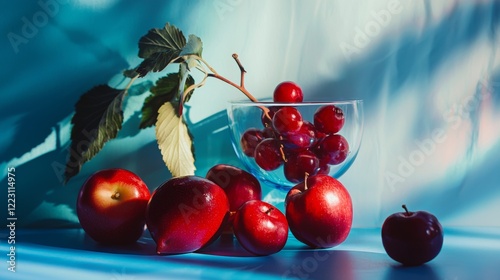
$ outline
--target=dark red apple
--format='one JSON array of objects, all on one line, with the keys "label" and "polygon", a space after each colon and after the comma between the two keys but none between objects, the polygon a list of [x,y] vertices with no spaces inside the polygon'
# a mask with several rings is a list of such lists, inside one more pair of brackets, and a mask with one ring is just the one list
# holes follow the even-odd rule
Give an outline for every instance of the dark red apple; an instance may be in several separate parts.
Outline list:
[{"label": "dark red apple", "polygon": [[437,218],[431,213],[424,211],[411,212],[403,205],[405,212],[401,212],[395,213],[386,218],[383,224],[381,234],[384,248],[389,256],[393,259],[405,265],[412,266],[420,265],[433,259],[440,253],[443,243],[443,230],[441,225]]},{"label": "dark red apple", "polygon": [[234,166],[225,164],[217,164],[210,169],[206,174],[206,178],[212,181],[221,187],[227,195],[230,206],[230,211],[236,211],[246,202],[250,200],[261,200],[262,194],[261,186],[258,180],[251,174],[246,171]]},{"label": "dark red apple", "polygon": [[92,174],[81,187],[77,200],[77,215],[81,225],[85,232],[93,239],[98,242],[108,244],[119,244],[132,243],[138,240],[144,231],[145,227],[145,213],[147,204],[150,197],[150,192],[147,186],[139,176],[130,171],[123,169],[105,169]]},{"label": "dark red apple", "polygon": [[273,254],[282,250],[286,243],[288,236],[288,224],[285,215],[278,209],[272,205],[266,202],[258,200],[251,200],[242,205],[240,209],[236,213],[234,217],[233,224],[234,233],[241,246],[253,254],[258,255],[268,255]]},{"label": "dark red apple", "polygon": [[196,176],[182,176],[172,178],[158,187],[153,193],[146,209],[146,221],[148,229],[157,246],[157,254],[173,254],[193,252],[205,246],[218,237],[229,216],[229,202],[223,189],[210,180]]},{"label": "dark red apple", "polygon": [[337,180],[327,175],[321,174],[317,174],[294,186],[287,194],[285,201],[285,211],[289,226],[292,233],[298,240],[314,248],[326,248],[333,247],[342,243],[347,237],[350,231],[352,225],[353,211],[352,203],[350,195],[346,188]]}]

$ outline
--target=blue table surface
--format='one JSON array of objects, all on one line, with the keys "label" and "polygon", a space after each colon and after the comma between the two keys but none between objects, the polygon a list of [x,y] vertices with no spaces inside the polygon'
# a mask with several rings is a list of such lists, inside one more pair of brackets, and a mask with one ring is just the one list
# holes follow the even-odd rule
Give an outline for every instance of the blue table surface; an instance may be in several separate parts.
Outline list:
[{"label": "blue table surface", "polygon": [[291,235],[284,249],[273,255],[261,257],[251,256],[240,247],[235,239],[231,237],[221,238],[201,252],[176,255],[156,255],[154,242],[146,231],[137,243],[129,246],[111,247],[98,244],[85,235],[82,229],[15,230],[15,258],[16,272],[8,271],[10,246],[6,241],[10,232],[4,230],[0,232],[2,240],[0,247],[4,265],[0,271],[0,279],[164,279],[441,279],[450,280],[473,279],[500,279],[500,228],[449,228],[445,230],[444,244],[441,252],[436,258],[427,264],[415,267],[403,267],[388,257],[381,244],[380,229],[353,229],[345,242],[335,248],[318,250],[308,249]]}]

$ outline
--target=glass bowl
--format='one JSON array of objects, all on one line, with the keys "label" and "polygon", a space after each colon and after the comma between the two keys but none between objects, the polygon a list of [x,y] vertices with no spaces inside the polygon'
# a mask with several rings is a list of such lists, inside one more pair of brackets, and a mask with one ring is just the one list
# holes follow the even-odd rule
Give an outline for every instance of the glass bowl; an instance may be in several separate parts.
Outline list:
[{"label": "glass bowl", "polygon": [[[363,131],[363,100],[347,100],[345,101],[289,103],[234,101],[229,102],[227,109],[228,125],[234,150],[238,157],[249,172],[268,185],[275,188],[286,191],[301,181],[307,176],[311,176],[317,173],[325,173],[337,179],[346,172],[355,160],[360,147]],[[297,110],[302,121],[297,132],[297,119],[289,116],[296,115]],[[282,163],[276,168],[276,152],[279,152]],[[342,118],[340,130],[332,129]],[[272,143],[274,153],[269,154],[269,148],[264,149]],[[257,147],[265,138],[267,143]],[[324,113],[315,115],[320,109]],[[299,176],[289,176],[297,173],[299,169]],[[282,113],[276,113],[283,108]],[[319,119],[315,123],[315,116]],[[277,118],[281,120],[273,122]],[[308,171],[303,170],[313,168]]]}]

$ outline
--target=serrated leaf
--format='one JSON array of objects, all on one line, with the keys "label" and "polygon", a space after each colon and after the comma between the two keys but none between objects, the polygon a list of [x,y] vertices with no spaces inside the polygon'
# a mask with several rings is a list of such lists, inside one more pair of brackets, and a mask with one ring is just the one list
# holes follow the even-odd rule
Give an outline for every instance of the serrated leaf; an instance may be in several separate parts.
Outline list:
[{"label": "serrated leaf", "polygon": [[193,142],[183,118],[178,116],[174,107],[169,101],[160,107],[158,117],[156,124],[156,136],[159,148],[161,152],[164,161],[169,170],[174,177],[189,175],[194,175],[194,171],[196,170],[194,163],[194,155],[192,150]]},{"label": "serrated leaf", "polygon": [[[168,66],[168,65],[175,56],[172,57],[170,54],[166,53],[155,53],[150,57],[146,59],[143,60],[137,67],[134,71],[138,73],[139,77],[143,77],[148,73],[152,71],[155,72],[159,72],[163,70],[164,68]],[[179,62],[182,60],[177,60],[173,62]]]},{"label": "serrated leaf", "polygon": [[93,88],[81,96],[75,107],[75,113],[71,121],[73,126],[71,133],[70,155],[66,165],[65,176],[66,182],[75,175],[78,174],[83,164],[94,157],[103,147],[106,142],[116,137],[118,132],[122,128],[123,116],[122,105],[125,91],[112,88],[106,85],[100,85]]},{"label": "serrated leaf", "polygon": [[196,36],[191,34],[188,38],[188,42],[186,44],[182,49],[179,55],[181,56],[190,55],[196,55],[201,57],[203,46],[202,42],[200,38]]},{"label": "serrated leaf", "polygon": [[143,58],[147,58],[156,53],[163,52],[179,52],[184,46],[186,44],[186,40],[181,30],[174,26],[167,23],[164,28],[160,29],[156,28],[152,29],[144,36],[140,38],[139,45],[139,57]]},{"label": "serrated leaf", "polygon": [[140,74],[141,73],[137,72],[137,69],[133,68],[135,69],[128,69],[123,71],[122,73],[124,76],[125,77],[129,78],[133,78]]},{"label": "serrated leaf", "polygon": [[155,28],[151,30],[139,40],[139,57],[144,58],[144,61],[134,70],[142,77],[151,71],[158,72],[162,70],[174,59],[178,57],[183,48],[186,44],[186,39],[181,30],[174,26],[167,23],[164,28],[160,29]]},{"label": "serrated leaf", "polygon": [[[140,129],[149,127],[155,124],[157,120],[158,116],[158,111],[161,106],[167,102],[178,102],[178,96],[177,96],[179,84],[179,73],[171,73],[164,77],[163,77],[156,81],[155,85],[150,89],[151,95],[146,98],[143,105],[142,110],[142,117],[140,125]],[[194,84],[194,80],[190,75],[186,82],[186,87]],[[186,97],[185,101],[187,102],[191,96],[192,92]]]}]

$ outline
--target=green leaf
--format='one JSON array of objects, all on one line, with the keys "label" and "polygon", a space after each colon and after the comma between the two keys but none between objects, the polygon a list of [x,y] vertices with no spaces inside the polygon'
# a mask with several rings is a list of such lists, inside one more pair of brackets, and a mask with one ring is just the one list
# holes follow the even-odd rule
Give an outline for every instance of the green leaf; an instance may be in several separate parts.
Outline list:
[{"label": "green leaf", "polygon": [[126,91],[112,88],[106,85],[100,85],[93,88],[81,96],[75,107],[75,113],[71,121],[73,126],[71,133],[70,155],[66,165],[65,176],[66,183],[71,178],[78,174],[83,164],[93,158],[103,147],[106,142],[116,137],[118,132],[122,128],[123,116],[122,105],[125,92]]},{"label": "green leaf", "polygon": [[128,69],[123,71],[122,73],[124,76],[125,77],[129,78],[133,78],[140,74],[141,73],[137,72],[137,69],[133,68],[135,69]]},{"label": "green leaf", "polygon": [[[159,72],[163,70],[164,68],[168,66],[172,59],[172,57],[166,54],[162,53],[157,53],[146,59],[144,59],[134,71],[138,73],[139,77],[143,77],[152,71],[155,72]],[[176,62],[178,61],[173,61]]]},{"label": "green leaf", "polygon": [[[150,89],[151,95],[146,98],[142,110],[142,119],[140,124],[140,128],[146,128],[151,126],[155,124],[157,120],[158,116],[158,111],[161,106],[167,102],[178,104],[178,89],[180,80],[179,79],[179,73],[171,73],[157,80],[155,85]],[[186,88],[193,84],[194,84],[194,80],[190,75],[186,82]],[[188,97],[187,95],[185,101],[188,101],[192,93]]]},{"label": "green leaf", "polygon": [[180,56],[193,55],[193,54],[201,57],[203,46],[202,42],[200,38],[194,35],[189,35],[187,44],[181,49]]},{"label": "green leaf", "polygon": [[194,163],[194,156],[192,148],[193,142],[183,118],[178,116],[175,108],[172,103],[168,102],[160,107],[159,112],[158,119],[156,123],[156,136],[159,148],[161,152],[164,161],[169,170],[174,177],[189,175],[194,175],[194,171],[196,170]]},{"label": "green leaf", "polygon": [[[135,71],[140,74],[141,77],[145,76],[149,71],[158,72],[162,70],[174,59],[179,56],[183,48],[186,44],[186,39],[181,30],[174,26],[167,23],[163,29],[158,29],[156,28],[149,30],[149,32],[139,40],[139,57],[144,58],[144,61],[139,65]],[[181,60],[175,61],[180,62]]]},{"label": "green leaf", "polygon": [[160,29],[156,28],[152,29],[144,36],[140,39],[139,44],[139,57],[143,58],[147,58],[156,53],[163,52],[179,52],[183,48],[186,43],[186,40],[181,30],[174,26],[167,23],[164,28]]}]

